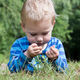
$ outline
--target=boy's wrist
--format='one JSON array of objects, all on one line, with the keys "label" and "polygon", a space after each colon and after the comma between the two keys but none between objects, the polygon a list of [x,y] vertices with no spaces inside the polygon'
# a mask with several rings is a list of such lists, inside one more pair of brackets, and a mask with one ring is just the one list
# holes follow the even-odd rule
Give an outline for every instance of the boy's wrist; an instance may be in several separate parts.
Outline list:
[{"label": "boy's wrist", "polygon": [[31,58],[27,50],[26,52],[25,50],[24,55],[27,56],[29,58]]}]

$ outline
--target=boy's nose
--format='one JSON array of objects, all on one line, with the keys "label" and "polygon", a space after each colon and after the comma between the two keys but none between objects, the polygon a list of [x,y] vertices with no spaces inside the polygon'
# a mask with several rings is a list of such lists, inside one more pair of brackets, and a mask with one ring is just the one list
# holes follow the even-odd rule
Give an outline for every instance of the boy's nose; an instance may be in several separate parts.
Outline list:
[{"label": "boy's nose", "polygon": [[43,41],[43,37],[42,36],[38,36],[37,39],[37,43],[42,43]]}]

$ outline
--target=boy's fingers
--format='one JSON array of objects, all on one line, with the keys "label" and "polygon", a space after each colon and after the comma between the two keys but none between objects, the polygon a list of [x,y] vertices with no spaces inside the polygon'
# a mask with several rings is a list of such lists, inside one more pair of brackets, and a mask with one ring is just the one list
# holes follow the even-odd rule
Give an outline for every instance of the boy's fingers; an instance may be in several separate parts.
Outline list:
[{"label": "boy's fingers", "polygon": [[34,47],[33,49],[34,51],[38,50],[42,50],[42,47]]},{"label": "boy's fingers", "polygon": [[42,50],[38,53],[41,54],[42,54]]},{"label": "boy's fingers", "polygon": [[52,47],[50,48],[52,52],[58,56],[59,55],[59,51],[55,48]]},{"label": "boy's fingers", "polygon": [[53,60],[53,59],[57,59],[59,54],[58,50],[56,48],[52,48],[47,52],[46,53],[46,54],[48,57],[49,58]]},{"label": "boy's fingers", "polygon": [[35,52],[34,50],[30,56],[33,57],[41,53],[39,53],[40,51],[41,50],[36,50]]},{"label": "boy's fingers", "polygon": [[38,50],[34,51],[34,53],[39,53],[40,51],[41,50]]},{"label": "boy's fingers", "polygon": [[46,51],[46,54],[50,59],[51,55],[49,50],[47,53]]},{"label": "boy's fingers", "polygon": [[32,53],[33,57],[39,54],[41,54],[40,50],[36,50],[38,51],[34,51],[33,55]]},{"label": "boy's fingers", "polygon": [[55,55],[58,51],[55,47],[55,45],[53,45],[50,49]]},{"label": "boy's fingers", "polygon": [[53,59],[54,57],[54,55],[50,50],[47,55],[48,55],[49,58]]},{"label": "boy's fingers", "polygon": [[35,43],[34,43],[30,46],[35,47],[39,46]]},{"label": "boy's fingers", "polygon": [[55,48],[55,45],[51,46],[54,48]]},{"label": "boy's fingers", "polygon": [[50,48],[50,51],[51,55],[54,55],[54,53]]}]

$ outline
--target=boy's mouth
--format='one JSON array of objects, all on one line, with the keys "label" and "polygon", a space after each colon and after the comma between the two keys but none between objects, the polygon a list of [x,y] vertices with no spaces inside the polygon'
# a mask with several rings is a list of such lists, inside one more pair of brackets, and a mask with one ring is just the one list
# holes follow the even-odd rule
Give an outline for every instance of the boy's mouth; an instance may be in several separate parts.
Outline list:
[{"label": "boy's mouth", "polygon": [[35,43],[39,46],[43,46],[47,43]]},{"label": "boy's mouth", "polygon": [[37,43],[38,47],[39,46],[45,45],[42,43]]}]

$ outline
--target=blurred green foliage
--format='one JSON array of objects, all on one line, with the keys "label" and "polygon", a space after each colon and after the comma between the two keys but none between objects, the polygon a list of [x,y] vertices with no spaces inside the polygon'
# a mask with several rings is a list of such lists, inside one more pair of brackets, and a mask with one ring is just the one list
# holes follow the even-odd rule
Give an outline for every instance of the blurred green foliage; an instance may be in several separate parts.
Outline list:
[{"label": "blurred green foliage", "polygon": [[80,60],[80,0],[72,0],[71,4],[72,6],[71,12],[72,12],[69,16],[69,30],[70,28],[73,32],[69,35],[73,38],[70,40],[68,40],[68,44],[66,44],[67,50],[69,54],[70,52],[70,57],[74,59],[75,61],[75,59]]},{"label": "blurred green foliage", "polygon": [[22,36],[23,34],[23,33],[20,26],[20,12],[22,7],[23,1],[19,0],[20,1],[12,0],[14,1],[8,0],[0,0],[0,53],[6,53],[7,52],[8,53],[10,49],[11,45],[15,39]]},{"label": "blurred green foliage", "polygon": [[[54,0],[55,3],[54,3],[56,11],[56,12],[58,15],[58,17],[56,17],[56,23],[54,28],[53,31],[52,35],[59,38],[64,44],[67,55],[68,56],[72,57],[72,55],[74,59],[76,51],[77,49],[77,55],[79,58],[80,54],[79,55],[80,51],[79,52],[80,44],[80,36],[79,38],[80,34],[79,32],[80,30],[80,26],[79,28],[80,22],[80,0]],[[21,28],[20,21],[20,15],[23,3],[26,0],[0,0],[0,54],[8,54],[10,50],[10,48],[13,42],[18,38],[24,36],[24,34]],[[76,45],[76,50],[75,48]]]}]

